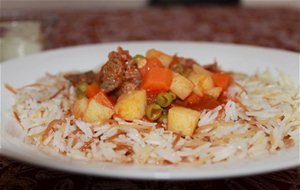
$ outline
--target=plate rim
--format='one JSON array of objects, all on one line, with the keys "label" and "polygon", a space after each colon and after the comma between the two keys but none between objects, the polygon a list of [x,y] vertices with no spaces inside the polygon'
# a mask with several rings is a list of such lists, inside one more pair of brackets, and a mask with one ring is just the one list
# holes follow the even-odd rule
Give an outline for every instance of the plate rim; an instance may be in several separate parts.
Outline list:
[{"label": "plate rim", "polygon": [[[145,180],[163,180],[167,181],[178,180],[182,181],[189,180],[201,180],[229,178],[234,178],[245,177],[255,175],[261,175],[284,170],[292,169],[300,167],[300,160],[296,163],[290,164],[286,164],[278,165],[276,168],[272,167],[265,168],[264,170],[243,170],[241,171],[236,169],[234,172],[226,173],[221,173],[205,175],[194,172],[192,174],[194,175],[178,175],[178,173],[173,173],[169,171],[143,171],[138,174],[133,173],[124,171],[119,169],[115,171],[111,172],[100,172],[91,168],[87,168],[83,167],[79,169],[79,167],[83,165],[76,165],[76,167],[67,167],[70,165],[64,165],[61,159],[56,162],[42,162],[38,159],[34,160],[26,159],[27,160],[18,158],[16,154],[12,153],[12,155],[9,151],[1,149],[0,154],[5,156],[9,158],[12,158],[21,162],[44,168],[50,169],[54,169],[63,172],[70,172],[75,174],[88,175],[103,177],[108,177],[122,179]],[[111,166],[119,163],[104,163]],[[130,167],[130,165],[125,165],[121,164],[123,170],[124,165],[126,167]],[[153,166],[158,168],[165,167],[163,166]],[[227,163],[226,162],[222,163],[218,163],[222,165]],[[80,160],[75,160],[75,162],[80,162]],[[153,167],[149,165],[148,167]]]},{"label": "plate rim", "polygon": [[[89,47],[105,46],[114,45],[121,46],[124,44],[132,44],[130,45],[139,44],[159,44],[164,43],[168,44],[181,43],[184,45],[194,44],[195,45],[212,45],[226,47],[250,48],[252,49],[266,51],[275,51],[278,53],[284,53],[292,55],[298,55],[300,58],[300,53],[291,51],[274,48],[243,44],[225,43],[216,42],[196,41],[172,41],[159,40],[155,41],[126,41],[103,43],[91,44],[87,44],[75,46],[56,48],[58,49],[52,49],[20,58],[1,62],[0,67],[4,67],[8,64],[16,64],[24,59],[26,60],[35,59],[36,57],[43,56],[51,54],[61,53]],[[188,180],[195,179],[199,180],[208,179],[216,179],[223,178],[225,174],[202,176],[204,175],[199,176],[195,175],[191,176],[183,175],[174,175],[174,174],[163,176],[165,175],[159,175],[154,172],[147,172],[143,175],[130,174],[128,177],[128,173],[120,173],[116,175],[115,173],[101,173],[89,170],[81,170],[72,168],[65,166],[61,168],[56,164],[51,164],[51,162],[48,164],[26,160],[19,159],[8,151],[2,151],[6,149],[0,148],[0,154],[24,162],[48,168],[54,168],[59,170],[78,173],[85,174],[89,174],[99,176],[120,178],[141,179],[152,176],[151,180],[152,179],[159,180]],[[300,159],[297,163],[281,165],[275,168],[264,169],[263,171],[258,170],[238,172],[234,172],[226,175],[226,177],[238,177],[271,172],[300,166]],[[3,85],[1,80],[1,86]],[[3,114],[2,112],[1,118]],[[2,125],[2,118],[1,123]]]}]

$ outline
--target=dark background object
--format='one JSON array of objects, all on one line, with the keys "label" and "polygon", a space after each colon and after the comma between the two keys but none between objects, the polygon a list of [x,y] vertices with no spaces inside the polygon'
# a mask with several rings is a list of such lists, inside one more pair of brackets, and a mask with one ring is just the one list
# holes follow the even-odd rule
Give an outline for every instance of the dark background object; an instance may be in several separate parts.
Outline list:
[{"label": "dark background object", "polygon": [[232,5],[239,4],[240,0],[151,0],[151,5],[164,5],[181,4],[218,4],[227,5],[225,4]]}]

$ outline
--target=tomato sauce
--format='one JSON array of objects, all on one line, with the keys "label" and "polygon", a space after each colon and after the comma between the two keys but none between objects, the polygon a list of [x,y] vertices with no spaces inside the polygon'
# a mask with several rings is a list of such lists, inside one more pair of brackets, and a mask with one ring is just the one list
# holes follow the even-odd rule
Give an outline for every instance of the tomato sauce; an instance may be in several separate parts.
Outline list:
[{"label": "tomato sauce", "polygon": [[201,111],[205,109],[213,109],[222,104],[225,102],[226,102],[227,98],[226,95],[222,96],[221,95],[219,99],[216,99],[209,95],[203,95],[203,96],[199,98],[197,102],[194,102],[192,103],[186,100],[182,101],[183,100],[178,100],[174,101],[173,105],[176,106],[181,106],[193,109],[199,111]]}]

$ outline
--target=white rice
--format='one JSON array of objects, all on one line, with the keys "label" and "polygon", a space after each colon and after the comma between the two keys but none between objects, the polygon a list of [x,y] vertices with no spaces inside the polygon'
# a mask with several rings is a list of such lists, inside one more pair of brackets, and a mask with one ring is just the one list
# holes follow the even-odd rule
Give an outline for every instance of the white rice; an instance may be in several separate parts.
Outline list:
[{"label": "white rice", "polygon": [[[12,109],[18,117],[26,135],[26,141],[42,149],[46,149],[77,159],[94,160],[125,163],[152,164],[163,164],[193,162],[204,164],[219,162],[229,160],[251,158],[288,148],[292,146],[299,146],[300,115],[299,110],[300,103],[299,88],[294,86],[287,76],[280,72],[277,77],[272,77],[269,71],[258,73],[254,76],[235,74],[235,82],[228,90],[229,99],[225,105],[221,105],[211,110],[202,110],[196,133],[191,137],[180,137],[163,127],[157,127],[157,123],[140,120],[135,120],[131,122],[125,121],[120,118],[114,118],[115,123],[106,123],[101,125],[91,124],[75,119],[72,115],[72,105],[75,98],[74,89],[61,75],[44,77],[38,81],[38,85],[34,85],[21,88],[16,95],[16,102]],[[137,125],[146,130],[140,130]],[[53,97],[56,92],[57,96]],[[53,120],[57,120],[56,124]]]}]

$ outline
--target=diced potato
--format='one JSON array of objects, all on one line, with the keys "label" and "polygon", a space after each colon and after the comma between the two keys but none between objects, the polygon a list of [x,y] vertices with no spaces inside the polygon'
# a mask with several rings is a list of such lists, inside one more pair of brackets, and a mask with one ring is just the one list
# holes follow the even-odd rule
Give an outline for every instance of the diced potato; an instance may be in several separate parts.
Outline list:
[{"label": "diced potato", "polygon": [[212,77],[208,75],[202,74],[204,75],[201,75],[200,79],[198,83],[198,84],[202,89],[203,90],[205,91],[210,89],[214,88],[214,83]]},{"label": "diced potato", "polygon": [[99,103],[94,99],[91,99],[88,104],[88,106],[82,119],[83,119],[83,121],[94,123],[102,123],[111,118],[114,113],[114,112],[112,109],[105,106]]},{"label": "diced potato", "polygon": [[148,58],[152,58],[154,57],[159,59],[162,64],[166,67],[168,67],[171,62],[173,58],[173,57],[169,55],[164,53],[164,52],[159,51],[155,49],[151,49],[147,51],[146,56]]},{"label": "diced potato", "polygon": [[192,91],[193,91],[194,85],[192,82],[183,76],[177,73],[173,73],[173,77],[172,82],[170,88],[171,91],[176,94],[179,98],[183,100],[188,96],[189,96]]},{"label": "diced potato", "polygon": [[222,91],[222,88],[220,87],[215,87],[210,89],[206,91],[205,92],[205,93],[215,98],[215,100],[216,98],[217,100],[220,95]]},{"label": "diced potato", "polygon": [[88,99],[84,97],[85,98],[78,99],[75,101],[73,109],[74,111],[74,115],[76,119],[81,118],[82,118],[88,106]]},{"label": "diced potato", "polygon": [[194,86],[193,92],[200,96],[203,96],[204,91],[208,90],[214,87],[213,79],[212,79],[210,75],[204,74],[200,74],[196,72],[193,71],[188,77],[189,80],[193,82]]},{"label": "diced potato", "polygon": [[200,80],[201,76],[201,75],[195,72],[193,72],[189,74],[188,78],[194,85],[193,92],[198,95],[201,96],[203,96],[203,92],[201,87],[200,89],[200,86],[198,84]]},{"label": "diced potato", "polygon": [[187,108],[183,107],[175,106],[168,110],[168,130],[172,131],[179,134],[186,136],[192,136],[193,133],[197,125],[198,121],[200,117],[200,112]]},{"label": "diced potato", "polygon": [[114,109],[116,114],[117,115],[122,118],[126,120],[129,120],[140,119],[145,115],[146,99],[146,91],[144,90],[134,90],[120,96]]},{"label": "diced potato", "polygon": [[211,75],[213,74],[209,71],[205,69],[201,66],[197,64],[194,64],[193,67],[193,71],[199,74],[202,74]]}]

